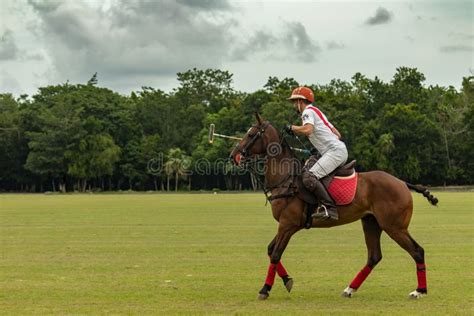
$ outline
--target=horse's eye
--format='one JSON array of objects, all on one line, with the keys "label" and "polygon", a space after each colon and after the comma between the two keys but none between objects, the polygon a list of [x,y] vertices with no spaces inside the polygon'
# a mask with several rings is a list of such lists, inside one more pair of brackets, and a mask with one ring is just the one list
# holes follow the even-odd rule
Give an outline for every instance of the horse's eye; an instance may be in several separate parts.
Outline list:
[{"label": "horse's eye", "polygon": [[251,133],[247,135],[250,137],[251,138],[255,136],[255,133]]}]

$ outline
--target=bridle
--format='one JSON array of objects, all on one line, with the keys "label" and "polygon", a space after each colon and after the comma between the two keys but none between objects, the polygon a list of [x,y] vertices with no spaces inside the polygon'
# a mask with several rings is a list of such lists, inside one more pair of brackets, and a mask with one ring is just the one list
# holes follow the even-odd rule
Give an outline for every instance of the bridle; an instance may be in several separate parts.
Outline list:
[{"label": "bridle", "polygon": [[258,128],[258,132],[247,142],[243,148],[240,148],[239,144],[238,144],[234,147],[244,160],[245,159],[247,155],[251,155],[251,151],[249,150],[259,138],[262,138],[264,134],[266,129],[270,124],[268,121],[260,125],[254,125],[250,128]]},{"label": "bridle", "polygon": [[[241,160],[240,167],[245,169],[252,174],[262,187],[267,202],[282,198],[287,198],[295,196],[295,192],[289,192],[281,194],[274,196],[269,196],[268,193],[277,188],[285,187],[289,180],[293,179],[298,173],[293,171],[277,183],[269,187],[263,182],[259,178],[259,174],[257,170],[252,166],[248,164],[243,164]],[[251,151],[249,150],[259,138],[263,138],[266,128],[271,124],[267,121],[260,125],[254,125],[250,128],[258,128],[257,133],[241,148],[238,143],[235,147],[235,150],[241,155],[241,159],[245,160],[247,155],[251,155]],[[285,137],[280,137],[279,141],[280,149],[285,141]],[[268,154],[267,149],[265,154],[261,155],[265,160]],[[288,188],[289,190],[292,183],[291,181]]]}]

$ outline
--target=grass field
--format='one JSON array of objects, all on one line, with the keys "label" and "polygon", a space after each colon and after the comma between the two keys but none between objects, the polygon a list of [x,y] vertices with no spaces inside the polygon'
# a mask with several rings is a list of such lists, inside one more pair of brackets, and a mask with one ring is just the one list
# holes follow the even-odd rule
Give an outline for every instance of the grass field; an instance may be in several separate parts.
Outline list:
[{"label": "grass field", "polygon": [[420,195],[414,195],[415,209],[410,228],[411,234],[425,248],[429,295],[420,300],[408,300],[408,293],[417,288],[415,265],[410,256],[383,233],[382,238],[383,259],[352,299],[343,299],[339,295],[366,262],[366,250],[360,222],[331,229],[302,231],[293,237],[282,260],[295,282],[292,293],[286,293],[281,281],[277,280],[268,301],[256,301],[257,292],[263,284],[268,264],[266,246],[276,232],[277,223],[272,218],[269,206],[264,206],[264,194],[190,194],[12,195],[0,195],[0,238],[1,242],[0,275],[0,314],[12,315],[25,314],[309,314],[407,314],[444,315],[474,314],[474,192],[457,193],[437,192],[440,202],[439,207],[433,207]]}]

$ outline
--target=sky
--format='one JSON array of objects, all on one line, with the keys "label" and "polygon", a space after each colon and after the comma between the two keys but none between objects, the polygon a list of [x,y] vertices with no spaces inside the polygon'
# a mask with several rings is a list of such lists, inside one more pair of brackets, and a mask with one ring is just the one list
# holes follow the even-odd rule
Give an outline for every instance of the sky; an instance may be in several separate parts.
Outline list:
[{"label": "sky", "polygon": [[1,0],[0,5],[0,93],[35,94],[39,87],[66,83],[86,83],[96,71],[100,85],[126,95],[145,86],[168,91],[179,86],[175,74],[194,68],[203,69],[211,68],[225,70],[233,74],[234,89],[249,92],[262,89],[270,76],[295,78],[300,84],[327,84],[332,79],[350,80],[355,73],[360,72],[370,78],[378,77],[389,82],[399,66],[417,67],[427,77],[426,84],[461,87],[462,77],[474,75],[474,2],[459,0],[429,1],[282,1],[170,0],[141,1],[121,0],[66,0],[62,1],[32,0]]}]

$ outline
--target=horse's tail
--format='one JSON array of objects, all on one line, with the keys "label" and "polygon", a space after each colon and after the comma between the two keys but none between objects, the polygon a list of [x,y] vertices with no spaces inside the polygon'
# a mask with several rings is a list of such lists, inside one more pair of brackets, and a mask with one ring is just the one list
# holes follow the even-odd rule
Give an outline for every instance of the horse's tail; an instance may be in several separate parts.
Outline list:
[{"label": "horse's tail", "polygon": [[420,185],[414,185],[407,182],[405,182],[405,183],[410,190],[413,190],[419,193],[423,194],[424,197],[433,205],[437,205],[438,201],[438,199],[431,194],[429,190],[425,187]]}]

